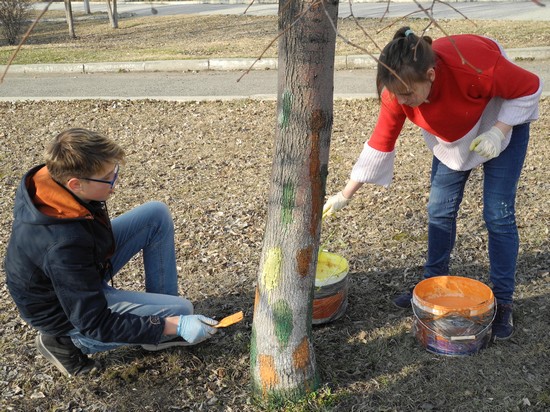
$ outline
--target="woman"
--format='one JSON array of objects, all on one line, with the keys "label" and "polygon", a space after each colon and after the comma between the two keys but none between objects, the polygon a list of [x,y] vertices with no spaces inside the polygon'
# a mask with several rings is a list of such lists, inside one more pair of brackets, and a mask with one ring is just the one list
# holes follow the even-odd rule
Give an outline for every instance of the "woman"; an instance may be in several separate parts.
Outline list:
[{"label": "woman", "polygon": [[[490,282],[498,304],[492,332],[495,339],[507,340],[513,333],[512,313],[516,263],[519,246],[519,240],[515,217],[515,201],[517,185],[525,157],[529,138],[529,124],[538,118],[538,103],[542,90],[542,82],[538,77],[507,60],[502,49],[495,41],[477,35],[459,35],[442,38],[433,42],[428,36],[417,37],[408,26],[396,31],[393,39],[382,51],[378,65],[377,87],[381,103],[380,114],[374,130],[352,170],[350,179],[342,191],[327,200],[322,213],[332,214],[347,205],[357,190],[366,182],[389,186],[392,179],[395,154],[395,143],[407,118],[420,127],[427,145],[433,154],[430,196],[428,206],[428,252],[424,272],[424,278],[449,274],[449,262],[456,235],[456,218],[463,195],[465,184],[473,168],[482,165],[484,173],[483,201],[484,207],[483,215],[489,235]],[[412,290],[393,299],[396,305],[403,308],[411,307]]]}]

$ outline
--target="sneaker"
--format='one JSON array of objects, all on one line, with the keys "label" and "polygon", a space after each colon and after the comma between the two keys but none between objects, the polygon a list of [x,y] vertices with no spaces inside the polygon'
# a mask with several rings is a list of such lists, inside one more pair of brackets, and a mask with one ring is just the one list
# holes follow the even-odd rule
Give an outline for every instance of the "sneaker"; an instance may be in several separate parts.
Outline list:
[{"label": "sneaker", "polygon": [[162,350],[174,347],[181,347],[190,346],[193,344],[186,341],[182,338],[178,336],[170,340],[165,341],[158,344],[142,344],[141,346],[144,350],[153,352]]},{"label": "sneaker", "polygon": [[75,346],[70,337],[56,337],[48,335],[38,334],[35,339],[35,344],[40,353],[50,362],[60,370],[64,374],[69,377],[79,375],[87,374],[94,370],[98,370],[98,364],[86,355],[82,353],[80,349]]},{"label": "sneaker", "polygon": [[411,303],[413,295],[413,289],[415,288],[411,288],[411,289],[399,295],[392,300],[392,301],[396,307],[404,309],[410,308],[412,307],[412,303]]},{"label": "sneaker", "polygon": [[512,337],[514,332],[513,319],[513,304],[497,304],[496,314],[493,322],[492,329],[492,333],[494,341],[501,340],[506,340]]}]

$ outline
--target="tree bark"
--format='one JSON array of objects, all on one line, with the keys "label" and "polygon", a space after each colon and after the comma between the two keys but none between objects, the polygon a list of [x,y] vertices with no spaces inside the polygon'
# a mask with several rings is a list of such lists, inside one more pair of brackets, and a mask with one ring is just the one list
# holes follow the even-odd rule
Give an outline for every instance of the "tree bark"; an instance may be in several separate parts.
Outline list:
[{"label": "tree bark", "polygon": [[298,399],[318,388],[319,383],[312,338],[312,309],[314,285],[321,226],[322,205],[324,199],[333,115],[333,84],[336,35],[331,20],[336,28],[339,1],[291,0],[279,0],[279,30],[284,33],[279,40],[279,62],[276,140],[269,195],[267,217],[257,283],[251,344],[251,375],[254,395],[267,401]]},{"label": "tree bark", "polygon": [[84,12],[85,14],[90,15],[91,13],[90,4],[89,0],[83,0],[83,4]]},{"label": "tree bark", "polygon": [[117,4],[117,0],[106,0],[107,2],[107,9],[110,23],[112,28],[118,28],[118,21]]},{"label": "tree bark", "polygon": [[65,9],[66,13],[66,18],[68,26],[69,31],[69,35],[72,39],[76,38],[74,27],[74,20],[73,16],[71,0],[64,0]]}]

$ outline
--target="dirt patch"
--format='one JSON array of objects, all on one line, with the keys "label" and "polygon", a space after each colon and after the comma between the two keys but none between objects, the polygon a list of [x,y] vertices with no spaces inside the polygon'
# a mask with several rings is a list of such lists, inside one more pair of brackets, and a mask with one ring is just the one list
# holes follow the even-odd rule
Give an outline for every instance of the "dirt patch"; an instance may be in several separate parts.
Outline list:
[{"label": "dirt patch", "polygon": [[[0,256],[4,255],[12,218],[13,196],[22,173],[40,161],[45,143],[61,130],[80,125],[113,136],[127,151],[128,159],[115,195],[108,203],[113,217],[149,199],[165,201],[174,214],[181,293],[195,302],[198,312],[218,318],[243,309],[245,321],[220,332],[211,342],[188,349],[178,349],[152,354],[133,347],[95,356],[105,367],[97,376],[67,380],[38,355],[33,343],[35,332],[21,321],[4,285],[0,290],[0,363],[1,411],[255,411],[260,409],[249,397],[249,346],[255,286],[264,227],[276,114],[274,102],[244,100],[231,102],[187,103],[148,101],[93,101],[0,103],[0,165]],[[457,411],[541,411],[550,409],[550,360],[548,319],[550,304],[549,250],[550,188],[547,169],[549,148],[550,102],[546,98],[541,105],[541,119],[532,125],[532,139],[518,192],[517,217],[521,239],[517,278],[516,309],[517,334],[510,342],[491,346],[477,355],[460,359],[430,355],[410,336],[412,313],[392,307],[390,297],[419,280],[426,250],[426,211],[430,158],[416,127],[408,126],[399,141],[395,180],[389,190],[365,185],[345,212],[323,223],[323,241],[328,250],[345,256],[350,262],[349,306],[343,319],[313,330],[316,359],[325,386],[318,397],[284,409],[290,411],[452,410]],[[378,108],[375,100],[336,101],[327,192],[332,193],[341,188],[376,119]],[[457,243],[452,262],[452,273],[487,281],[487,240],[481,217],[481,171],[475,170],[471,178],[460,214]],[[134,259],[116,278],[118,287],[139,290],[144,286],[139,258]]]}]

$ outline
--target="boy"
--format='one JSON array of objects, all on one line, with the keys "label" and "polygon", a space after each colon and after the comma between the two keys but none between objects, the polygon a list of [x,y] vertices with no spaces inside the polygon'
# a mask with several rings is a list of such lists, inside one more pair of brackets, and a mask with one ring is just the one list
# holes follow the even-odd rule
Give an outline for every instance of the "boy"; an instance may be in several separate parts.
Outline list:
[{"label": "boy", "polygon": [[[193,313],[192,303],[178,296],[173,220],[166,205],[159,202],[148,202],[110,221],[105,202],[114,191],[120,166],[124,161],[124,150],[110,139],[86,129],[69,129],[59,134],[46,148],[46,164],[34,167],[22,179],[15,198],[14,220],[5,260],[5,269],[8,288],[19,310],[21,317],[39,332],[35,342],[41,354],[67,376],[86,374],[98,366],[86,355],[127,345],[140,345],[147,350],[160,350],[168,347],[196,344],[212,336],[216,331],[217,321]],[[107,283],[139,251],[143,252],[146,292],[127,291],[115,289]]]}]

